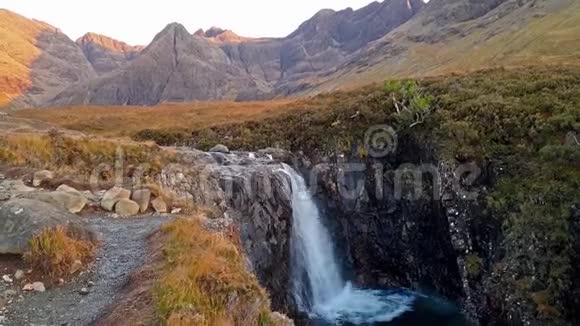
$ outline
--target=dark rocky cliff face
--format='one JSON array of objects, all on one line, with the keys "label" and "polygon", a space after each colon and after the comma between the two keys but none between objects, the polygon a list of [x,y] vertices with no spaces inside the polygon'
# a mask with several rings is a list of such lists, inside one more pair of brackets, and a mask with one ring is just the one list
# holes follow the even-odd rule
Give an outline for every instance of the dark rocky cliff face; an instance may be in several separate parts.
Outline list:
[{"label": "dark rocky cliff face", "polygon": [[486,215],[484,202],[486,190],[493,181],[492,167],[452,166],[437,163],[432,157],[433,148],[407,141],[395,155],[379,160],[341,159],[329,164],[315,165],[304,158],[300,164],[305,172],[315,176],[311,180],[321,207],[339,247],[340,256],[344,257],[343,263],[353,278],[363,286],[380,287],[403,287],[443,296],[458,303],[462,307],[467,318],[474,324],[501,324],[504,315],[497,312],[502,303],[489,303],[484,293],[490,292],[485,283],[492,273],[486,269],[496,257],[498,245],[502,237],[500,224]]},{"label": "dark rocky cliff face", "polygon": [[[436,166],[430,171],[426,162],[432,161],[431,149],[409,141],[394,157],[372,161],[352,160],[349,164],[339,161],[315,165],[305,157],[284,152],[238,153],[206,153],[188,149],[181,153],[181,164],[164,170],[163,184],[195,203],[216,209],[224,216],[214,222],[236,228],[252,269],[260,281],[269,290],[275,309],[293,312],[293,299],[288,290],[290,282],[290,231],[292,223],[291,188],[287,177],[281,170],[281,162],[293,163],[310,180],[321,210],[327,221],[349,279],[355,280],[359,285],[375,287],[404,287],[444,296],[463,306],[466,314],[474,323],[496,321],[493,308],[488,306],[481,290],[483,275],[476,267],[483,270],[485,262],[492,258],[495,245],[500,235],[498,227],[485,218],[478,200],[463,200],[464,193],[453,187],[456,183],[455,167]],[[399,187],[402,163],[410,168],[423,166],[426,173],[432,173],[431,178],[426,178],[420,197],[411,187]],[[468,190],[481,189],[490,181],[485,171]],[[355,163],[358,171],[348,172]],[[473,262],[475,256],[482,261]]]},{"label": "dark rocky cliff face", "polygon": [[72,85],[45,104],[50,105],[86,104],[151,105],[163,102],[182,102],[219,99],[236,100],[251,100],[269,98],[282,94],[290,94],[304,85],[306,77],[341,65],[354,53],[411,19],[425,5],[421,0],[386,0],[380,3],[375,2],[359,10],[346,9],[341,11],[323,10],[301,25],[294,33],[284,38],[249,39],[237,36],[232,32],[214,28],[206,32],[198,31],[192,35],[181,25],[174,23],[169,25],[133,60],[125,59],[124,54],[105,51],[100,47],[83,47],[87,56],[99,72],[116,70],[112,73],[83,83]]},{"label": "dark rocky cliff face", "polygon": [[409,138],[400,140],[398,152],[381,159],[346,157],[318,157],[313,161],[302,154],[295,155],[281,151],[207,153],[188,149],[181,152],[181,164],[165,169],[162,183],[197,204],[216,209],[220,215],[208,225],[233,228],[238,232],[251,269],[269,292],[275,309],[293,314],[293,299],[290,291],[290,232],[292,224],[291,187],[287,176],[281,171],[283,162],[291,163],[305,175],[325,217],[348,277],[360,286],[388,288],[408,288],[428,294],[439,295],[455,302],[461,307],[467,319],[474,325],[542,325],[535,317],[535,309],[524,302],[514,305],[508,300],[518,300],[507,293],[506,302],[496,300],[502,291],[498,278],[513,277],[514,269],[496,270],[497,261],[511,262],[504,254],[502,224],[488,213],[485,202],[489,189],[493,189],[498,171],[492,164],[478,166],[440,163],[435,160],[435,149],[428,144],[420,144]]}]

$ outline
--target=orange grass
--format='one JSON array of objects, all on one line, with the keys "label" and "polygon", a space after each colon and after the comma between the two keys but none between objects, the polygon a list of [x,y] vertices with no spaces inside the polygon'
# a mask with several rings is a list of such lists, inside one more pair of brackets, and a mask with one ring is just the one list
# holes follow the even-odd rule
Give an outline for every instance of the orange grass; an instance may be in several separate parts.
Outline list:
[{"label": "orange grass", "polygon": [[89,241],[75,239],[65,227],[60,226],[53,229],[46,229],[29,241],[29,249],[24,256],[25,261],[35,270],[40,272],[53,278],[58,277],[62,277],[78,271],[72,269],[76,261],[80,261],[84,267],[93,257],[95,246]]},{"label": "orange grass", "polygon": [[275,325],[270,316],[269,301],[265,290],[261,288],[256,279],[246,268],[244,259],[238,248],[223,234],[212,233],[204,229],[199,219],[179,219],[163,227],[162,232],[165,239],[163,251],[165,259],[160,280],[154,292],[157,310],[164,324],[172,326],[183,325]]}]

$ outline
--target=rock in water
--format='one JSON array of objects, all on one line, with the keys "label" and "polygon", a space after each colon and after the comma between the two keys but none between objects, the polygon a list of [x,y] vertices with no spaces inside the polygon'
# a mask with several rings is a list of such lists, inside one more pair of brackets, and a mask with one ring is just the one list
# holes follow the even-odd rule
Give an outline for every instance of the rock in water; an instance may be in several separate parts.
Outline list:
[{"label": "rock in water", "polygon": [[167,213],[168,209],[167,205],[163,199],[164,198],[159,197],[155,199],[151,202],[151,204],[152,206],[157,213]]},{"label": "rock in water", "polygon": [[124,199],[130,199],[131,195],[131,191],[118,187],[113,187],[106,192],[103,197],[101,201],[101,207],[108,211],[113,211],[115,205],[119,200]]},{"label": "rock in water", "polygon": [[25,198],[40,201],[47,203],[66,210],[73,214],[80,213],[87,203],[87,200],[82,194],[78,193],[59,191],[47,193],[41,192],[34,192],[26,194],[22,197]]},{"label": "rock in water", "polygon": [[218,153],[223,153],[225,154],[230,152],[228,148],[225,145],[219,144],[209,150],[209,152]]},{"label": "rock in water", "polygon": [[16,199],[4,203],[0,208],[0,254],[23,254],[28,248],[28,244],[29,240],[46,228],[52,228],[58,226],[65,226],[69,228],[75,238],[92,241],[96,240],[94,233],[88,229],[87,225],[76,216],[54,206],[43,202],[27,199]]},{"label": "rock in water", "polygon": [[33,178],[33,186],[35,187],[39,187],[44,181],[48,181],[53,179],[54,177],[54,173],[50,171],[46,170],[41,170],[43,171],[38,171],[34,173]]},{"label": "rock in water", "polygon": [[135,202],[131,200],[127,199],[121,199],[116,203],[115,208],[115,213],[119,214],[121,216],[132,216],[138,214],[140,210],[140,205]]},{"label": "rock in water", "polygon": [[147,189],[143,189],[141,190],[137,190],[133,192],[132,196],[132,200],[139,204],[140,208],[140,212],[142,213],[146,212],[149,207],[149,205],[151,197],[151,191]]}]

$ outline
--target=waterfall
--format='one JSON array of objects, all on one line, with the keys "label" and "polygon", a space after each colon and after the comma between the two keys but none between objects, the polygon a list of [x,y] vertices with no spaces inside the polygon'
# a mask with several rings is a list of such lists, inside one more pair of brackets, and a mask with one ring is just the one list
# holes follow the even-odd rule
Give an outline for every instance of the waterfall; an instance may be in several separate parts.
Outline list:
[{"label": "waterfall", "polygon": [[291,256],[293,284],[292,293],[300,310],[306,313],[313,319],[325,321],[332,324],[367,324],[388,322],[408,311],[412,310],[414,296],[407,293],[393,291],[357,289],[342,278],[338,261],[335,256],[332,238],[323,223],[319,211],[308,190],[304,179],[289,166],[284,165],[284,172],[288,174],[291,180],[292,192],[293,225],[291,239]]},{"label": "waterfall", "polygon": [[306,310],[308,306],[316,307],[331,300],[339,295],[346,284],[341,276],[337,262],[334,255],[333,245],[329,234],[322,223],[318,210],[308,191],[303,178],[290,168],[285,167],[291,178],[292,191],[293,225],[291,238],[292,248],[292,263],[294,274],[294,292],[297,302],[301,309]]}]

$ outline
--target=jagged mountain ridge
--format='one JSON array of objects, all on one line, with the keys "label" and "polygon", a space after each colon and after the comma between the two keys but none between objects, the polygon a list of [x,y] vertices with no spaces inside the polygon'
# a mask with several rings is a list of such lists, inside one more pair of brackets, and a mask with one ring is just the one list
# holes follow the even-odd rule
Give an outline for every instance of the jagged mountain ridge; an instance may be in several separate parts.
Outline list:
[{"label": "jagged mountain ridge", "polygon": [[[580,62],[580,2],[572,0],[432,0],[427,5],[421,0],[387,0],[373,3],[358,10],[322,10],[285,38],[247,38],[237,35],[233,31],[216,28],[191,34],[180,24],[170,24],[144,49],[91,33],[76,41],[85,57],[78,57],[78,49],[72,50],[75,64],[66,68],[65,76],[82,76],[63,79],[48,90],[22,83],[15,90],[5,91],[15,82],[5,82],[1,89],[13,106],[49,106],[85,104],[153,105],[162,102],[185,102],[195,100],[249,100],[311,94],[343,88],[355,87],[389,78],[426,76],[473,70],[493,66]],[[14,64],[35,76],[37,67]],[[0,76],[0,80],[9,80],[7,76]],[[5,60],[4,65],[14,65]],[[7,44],[13,41],[6,37]],[[80,68],[79,72],[69,70]]]},{"label": "jagged mountain ridge", "polygon": [[[85,104],[123,104],[150,105],[162,102],[221,99],[235,99],[239,100],[269,98],[279,93],[293,93],[303,79],[342,63],[348,56],[403,23],[417,13],[423,5],[422,0],[387,0],[381,3],[375,2],[359,10],[346,9],[341,11],[323,10],[299,27],[297,31],[283,39],[241,39],[232,32],[215,28],[207,32],[198,31],[192,35],[181,25],[173,24],[158,34],[150,45],[133,62],[112,74],[69,87],[47,104],[52,105]],[[173,39],[173,43],[160,40]],[[160,58],[164,54],[172,59]]]},{"label": "jagged mountain ridge", "polygon": [[91,64],[96,72],[100,74],[106,73],[123,67],[136,57],[137,57],[144,47],[140,46],[131,46],[125,43],[106,36],[94,33],[88,33],[76,40],[76,43],[82,50],[87,59]]},{"label": "jagged mountain ridge", "polygon": [[237,43],[251,41],[255,39],[253,38],[245,37],[238,35],[234,32],[232,30],[228,30],[217,27],[211,27],[209,30],[205,31],[202,29],[197,30],[193,35],[196,36],[206,38],[215,42],[222,43]]},{"label": "jagged mountain ridge", "polygon": [[255,89],[259,86],[246,74],[238,68],[230,64],[227,56],[216,44],[205,39],[193,36],[180,24],[170,24],[156,36],[152,43],[148,46],[125,68],[99,78],[72,86],[60,94],[54,99],[53,103],[58,104],[84,103],[101,104],[154,104],[162,100],[178,102],[189,101],[194,99],[205,100],[220,98],[232,98],[231,94],[239,89]]}]

